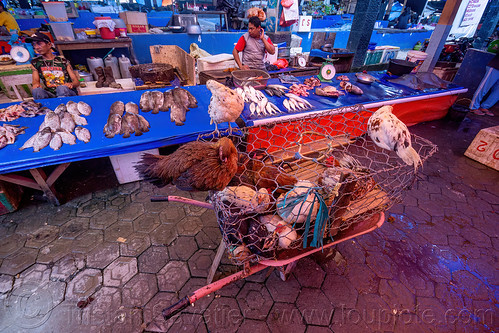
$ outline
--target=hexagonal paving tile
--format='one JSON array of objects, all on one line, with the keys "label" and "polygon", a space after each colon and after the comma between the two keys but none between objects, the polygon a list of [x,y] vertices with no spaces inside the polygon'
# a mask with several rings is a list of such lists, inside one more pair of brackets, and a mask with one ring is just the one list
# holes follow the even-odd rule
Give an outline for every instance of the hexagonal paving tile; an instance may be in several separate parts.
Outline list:
[{"label": "hexagonal paving tile", "polygon": [[334,310],[333,305],[320,289],[302,288],[301,292],[296,302],[296,304],[302,315],[304,320],[308,324],[323,326],[327,326],[331,320]]},{"label": "hexagonal paving tile", "polygon": [[77,216],[82,217],[86,217],[88,218],[93,216],[105,209],[105,202],[99,199],[92,199],[80,207],[79,207],[77,212]]},{"label": "hexagonal paving tile", "polygon": [[10,255],[16,251],[23,247],[23,246],[26,241],[26,236],[25,236],[18,234],[13,234],[3,238],[0,242],[0,257],[4,258]]},{"label": "hexagonal paving tile", "polygon": [[118,287],[123,285],[133,277],[138,272],[137,267],[137,259],[130,257],[119,257],[112,263],[108,267],[104,269],[104,286],[113,286]]},{"label": "hexagonal paving tile", "polygon": [[173,260],[187,260],[196,252],[197,248],[197,244],[194,237],[179,236],[175,240],[168,248],[170,258]]},{"label": "hexagonal paving tile", "polygon": [[189,273],[186,262],[176,261],[170,261],[157,273],[158,285],[160,290],[163,291],[176,292],[180,290],[185,283],[189,278]]},{"label": "hexagonal paving tile", "polygon": [[187,216],[181,220],[177,225],[177,232],[179,235],[186,236],[194,236],[202,229],[203,225],[202,221],[198,217],[192,216]]},{"label": "hexagonal paving tile", "polygon": [[123,286],[122,293],[123,300],[122,303],[124,306],[131,307],[141,307],[145,306],[148,301],[158,292],[158,289],[155,275],[151,274],[140,273],[135,276]]},{"label": "hexagonal paving tile", "polygon": [[274,271],[269,277],[266,282],[266,286],[272,297],[274,301],[278,302],[293,303],[295,302],[299,294],[300,290],[300,286],[294,275],[290,274],[287,280],[283,281],[280,277],[277,271]]},{"label": "hexagonal paving tile", "polygon": [[371,269],[378,277],[386,279],[390,279],[397,274],[397,268],[395,264],[392,259],[385,254],[378,252],[369,252],[366,257],[366,263]]},{"label": "hexagonal paving tile", "polygon": [[14,253],[10,256],[4,259],[0,268],[0,273],[14,275],[21,273],[25,269],[35,263],[38,252],[38,250],[36,249],[27,248],[23,248],[18,251]]},{"label": "hexagonal paving tile", "polygon": [[102,285],[102,274],[100,270],[92,269],[85,269],[76,275],[68,284],[66,294],[66,299],[76,300],[80,300],[88,297],[96,291],[98,287]]},{"label": "hexagonal paving tile", "polygon": [[159,214],[165,207],[166,202],[151,202],[150,200],[143,202],[144,208],[146,212],[155,213]]},{"label": "hexagonal paving tile", "polygon": [[199,248],[211,250],[217,249],[219,245],[222,238],[220,230],[218,227],[203,227],[200,232],[198,232],[195,238]]},{"label": "hexagonal paving tile", "polygon": [[167,332],[170,327],[174,324],[175,319],[173,318],[165,320],[162,315],[162,310],[167,307],[173,305],[178,299],[175,293],[163,292],[159,292],[152,298],[144,308],[143,315],[144,313],[144,322],[148,324],[146,331],[156,332],[160,333]]},{"label": "hexagonal paving tile", "polygon": [[185,212],[187,216],[198,216],[198,217],[204,214],[207,210],[207,208],[205,208],[193,205],[185,205],[184,208]]},{"label": "hexagonal paving tile", "polygon": [[104,268],[117,258],[119,257],[119,243],[110,243],[106,242],[101,244],[93,250],[87,254],[87,266],[93,268],[103,269]]},{"label": "hexagonal paving tile", "polygon": [[9,292],[12,289],[13,285],[13,281],[14,277],[9,275],[4,274],[0,274],[0,294]]},{"label": "hexagonal paving tile", "polygon": [[165,206],[159,215],[161,223],[171,224],[175,224],[179,222],[182,218],[186,216],[185,212],[182,206],[181,206],[177,204],[170,204],[167,206]]},{"label": "hexagonal paving tile", "polygon": [[150,213],[146,213],[133,220],[133,227],[135,232],[139,232],[150,233],[156,228],[160,225],[159,218],[160,217],[156,214]]},{"label": "hexagonal paving tile", "polygon": [[95,229],[105,229],[114,223],[118,221],[118,211],[110,210],[105,210],[100,213],[90,218],[90,228]]},{"label": "hexagonal paving tile", "polygon": [[122,194],[128,195],[140,189],[140,183],[138,180],[137,182],[133,182],[125,184],[120,185],[118,188],[119,193]]},{"label": "hexagonal paving tile", "polygon": [[91,251],[96,247],[103,242],[103,230],[87,230],[82,234],[77,237],[73,242],[73,252],[80,253],[87,253]]},{"label": "hexagonal paving tile", "polygon": [[33,248],[40,248],[48,244],[57,238],[59,234],[60,227],[47,225],[40,228],[31,234],[27,235],[27,240],[25,246]]},{"label": "hexagonal paving tile", "polygon": [[[182,313],[175,321],[172,327],[168,331],[168,333],[184,332],[187,333],[206,333],[207,329],[202,316],[198,314]],[[261,331],[253,331],[256,332],[263,332]]]},{"label": "hexagonal paving tile", "polygon": [[243,314],[244,318],[247,318],[259,320],[263,320],[265,319],[273,304],[273,301],[269,293],[263,284],[251,283],[246,283],[242,289],[239,293],[237,297],[237,301]]},{"label": "hexagonal paving tile", "polygon": [[218,223],[216,215],[212,209],[208,210],[201,215],[201,220],[203,221],[203,225],[207,227],[209,226],[214,227],[218,227]]},{"label": "hexagonal paving tile", "polygon": [[85,255],[77,253],[73,253],[67,255],[54,264],[49,278],[53,281],[59,281],[66,282],[70,280],[77,272],[85,267]]},{"label": "hexagonal paving tile", "polygon": [[[372,333],[372,331],[363,320],[362,313],[356,308],[350,309],[346,308],[342,308],[335,311],[333,315],[332,322],[330,326],[334,332],[343,333],[355,332],[362,333]],[[394,332],[406,332],[397,330]],[[414,331],[415,332],[427,332],[425,331],[419,331]],[[413,332],[413,331],[409,331],[407,333]]]},{"label": "hexagonal paving tile", "polygon": [[129,237],[133,230],[133,228],[131,222],[122,221],[113,224],[104,231],[104,239],[109,242],[117,242],[119,238],[123,238],[125,239]]},{"label": "hexagonal paving tile", "polygon": [[123,209],[126,205],[130,204],[131,200],[130,196],[125,194],[120,194],[111,199],[106,202],[106,208],[110,210],[119,210]]},{"label": "hexagonal paving tile", "polygon": [[39,264],[35,264],[30,267],[21,273],[16,279],[14,285],[15,288],[19,288],[21,286],[30,284],[36,288],[49,282],[49,278],[51,273],[51,268],[47,265]]},{"label": "hexagonal paving tile", "polygon": [[120,289],[111,287],[102,287],[92,296],[94,299],[90,304],[81,311],[82,321],[86,324],[96,324],[100,323],[104,325],[115,322],[121,305],[121,293]]},{"label": "hexagonal paving tile", "polygon": [[333,274],[328,274],[321,289],[331,302],[334,307],[353,308],[355,307],[357,300],[358,292],[344,276]]},{"label": "hexagonal paving tile", "polygon": [[[180,299],[184,297],[188,296],[196,290],[206,286],[206,279],[200,278],[190,278],[187,282],[178,293]],[[202,314],[211,303],[214,298],[214,294],[209,294],[195,302],[193,306],[187,308],[184,312],[196,313],[197,314]]]},{"label": "hexagonal paving tile", "polygon": [[196,252],[189,260],[188,263],[191,274],[191,276],[198,277],[207,277],[213,261],[215,255],[215,251],[202,249]]},{"label": "hexagonal paving tile", "polygon": [[306,326],[304,325],[302,316],[300,312],[297,307],[293,304],[289,303],[279,303],[275,302],[267,318],[267,324],[271,332],[285,333],[290,332],[305,332]]},{"label": "hexagonal paving tile", "polygon": [[89,223],[89,219],[87,218],[77,217],[79,218],[74,218],[72,219],[61,227],[60,236],[61,238],[74,239],[88,229]]},{"label": "hexagonal paving tile", "polygon": [[248,319],[244,319],[244,320],[239,328],[237,332],[244,333],[253,333],[258,332],[258,333],[262,332],[263,333],[267,332],[271,333],[265,321],[260,321]]},{"label": "hexagonal paving tile", "polygon": [[151,273],[155,274],[167,263],[169,258],[167,248],[164,246],[151,246],[143,253],[138,257],[138,266],[139,272],[146,273]]},{"label": "hexagonal paving tile", "polygon": [[124,243],[120,243],[120,254],[123,256],[131,256],[136,257],[146,250],[151,245],[149,235],[145,233],[133,233]]},{"label": "hexagonal paving tile", "polygon": [[356,308],[364,322],[370,327],[371,331],[379,331],[383,332],[390,331],[394,331],[394,326],[396,317],[390,308],[378,294],[359,294],[358,301]]},{"label": "hexagonal paving tile", "polygon": [[63,257],[67,254],[71,252],[73,241],[69,239],[57,239],[51,243],[46,246],[42,247],[39,252],[38,256],[36,260],[39,263],[49,264],[57,261]]},{"label": "hexagonal paving tile", "polygon": [[373,293],[377,292],[380,278],[374,274],[375,273],[364,264],[351,264],[347,266],[346,274],[352,285],[357,289],[359,293]]},{"label": "hexagonal paving tile", "polygon": [[397,281],[393,280],[381,280],[380,282],[379,293],[381,297],[388,305],[391,309],[395,309],[401,311],[410,311],[411,313],[415,311],[415,296],[401,283]]},{"label": "hexagonal paving tile", "polygon": [[206,310],[203,315],[209,331],[212,332],[217,332],[221,331],[226,332],[236,332],[242,322],[244,317],[242,316],[236,301],[234,298],[221,297],[215,299]]},{"label": "hexagonal paving tile", "polygon": [[298,281],[302,287],[320,288],[326,274],[322,269],[313,259],[307,257],[298,261],[296,266],[293,272]]},{"label": "hexagonal paving tile", "polygon": [[170,224],[163,224],[158,227],[150,234],[151,242],[154,245],[165,245],[167,246],[177,237],[175,229],[175,226]]},{"label": "hexagonal paving tile", "polygon": [[77,210],[72,207],[66,206],[61,206],[54,208],[54,211],[50,210],[50,208],[48,208],[50,212],[50,216],[46,222],[50,225],[55,225],[60,226],[65,223],[72,219],[72,217],[76,216],[76,211]]},{"label": "hexagonal paving tile", "polygon": [[141,215],[145,213],[144,208],[142,204],[140,203],[132,203],[128,205],[126,205],[123,210],[122,208],[119,212],[119,218],[122,220],[132,221]]}]

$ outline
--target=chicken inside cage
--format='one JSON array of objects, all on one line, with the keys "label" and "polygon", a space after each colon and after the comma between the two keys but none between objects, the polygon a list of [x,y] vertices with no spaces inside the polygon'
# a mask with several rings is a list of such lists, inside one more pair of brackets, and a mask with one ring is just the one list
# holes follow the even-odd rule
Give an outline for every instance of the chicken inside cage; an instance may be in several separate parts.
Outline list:
[{"label": "chicken inside cage", "polygon": [[[387,209],[394,203],[401,200],[403,189],[412,184],[416,170],[405,163],[393,152],[379,147],[367,134],[367,123],[372,113],[361,106],[297,120],[283,121],[272,126],[259,126],[247,129],[247,141],[242,145],[236,145],[239,154],[237,171],[227,187],[221,191],[211,192],[210,197],[216,211],[220,228],[231,259],[235,264],[278,258],[283,252],[311,247],[320,247],[334,239],[338,233]],[[435,145],[425,139],[412,135],[412,146],[424,161],[436,151]]]}]

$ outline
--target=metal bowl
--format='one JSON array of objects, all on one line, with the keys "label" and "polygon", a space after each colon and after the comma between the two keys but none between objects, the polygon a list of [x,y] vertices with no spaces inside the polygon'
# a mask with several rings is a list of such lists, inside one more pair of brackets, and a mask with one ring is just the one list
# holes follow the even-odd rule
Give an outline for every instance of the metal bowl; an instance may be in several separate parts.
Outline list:
[{"label": "metal bowl", "polygon": [[377,80],[372,76],[368,74],[361,73],[356,73],[357,81],[358,81],[365,84],[370,84],[372,83]]},{"label": "metal bowl", "polygon": [[187,34],[201,34],[201,28],[199,24],[192,24],[187,26]]}]

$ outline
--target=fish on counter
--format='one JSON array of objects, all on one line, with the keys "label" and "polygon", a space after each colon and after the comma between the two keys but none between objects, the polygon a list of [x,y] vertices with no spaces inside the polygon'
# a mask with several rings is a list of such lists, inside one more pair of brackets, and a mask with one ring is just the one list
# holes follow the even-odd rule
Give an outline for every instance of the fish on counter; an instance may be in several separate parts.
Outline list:
[{"label": "fish on counter", "polygon": [[44,123],[46,127],[49,127],[52,131],[56,131],[57,129],[61,127],[61,124],[59,116],[54,112],[52,110],[45,115]]},{"label": "fish on counter", "polygon": [[86,128],[79,126],[75,128],[75,134],[77,139],[85,143],[88,143],[90,140],[91,136],[90,131]]},{"label": "fish on counter", "polygon": [[0,149],[4,148],[5,146],[9,144],[13,144],[15,141],[17,136],[21,134],[24,134],[24,130],[28,127],[21,127],[18,125],[13,125],[5,124],[1,126],[0,127]]},{"label": "fish on counter", "polygon": [[45,127],[44,129],[36,134],[33,140],[32,146],[34,152],[38,152],[42,149],[49,145],[50,142],[52,138],[53,133],[49,127]]},{"label": "fish on counter", "polygon": [[154,105],[153,104],[153,99],[152,95],[150,91],[145,91],[141,96],[139,104],[140,109],[144,112],[148,112],[153,110]]},{"label": "fish on counter", "polygon": [[81,115],[88,116],[91,114],[92,110],[92,108],[86,103],[81,101],[77,103],[77,109]]},{"label": "fish on counter", "polygon": [[61,104],[57,106],[54,110],[55,113],[57,114],[61,114],[67,111],[66,105],[62,103]]},{"label": "fish on counter", "polygon": [[163,107],[166,111],[170,108],[170,118],[171,122],[175,122],[176,126],[181,126],[185,124],[186,118],[186,112],[191,108],[197,108],[197,100],[191,93],[184,89],[178,87],[164,93],[164,102]]},{"label": "fish on counter", "polygon": [[140,136],[143,134],[139,127],[139,121],[136,115],[132,113],[125,113],[125,114],[122,118],[121,129],[120,134],[122,134],[124,138],[128,138],[131,134],[135,133],[135,136]]},{"label": "fish on counter", "polygon": [[150,125],[148,121],[141,115],[137,114],[137,116],[139,124],[139,128],[142,133],[149,132]]},{"label": "fish on counter", "polygon": [[58,129],[55,133],[57,133],[61,138],[63,143],[66,144],[72,145],[76,144],[76,137],[71,133],[67,131],[62,129]]},{"label": "fish on counter", "polygon": [[331,86],[326,86],[324,87],[317,87],[315,90],[315,94],[320,96],[331,97],[338,97],[342,95],[344,95],[344,93],[337,90],[335,87]]},{"label": "fish on counter", "polygon": [[60,120],[60,128],[61,128],[70,132],[73,132],[76,126],[76,125],[73,118],[71,114],[67,112],[64,112],[59,114]]},{"label": "fish on counter", "polygon": [[125,104],[125,112],[129,113],[138,114],[139,114],[139,110],[138,105],[132,102],[129,102]]},{"label": "fish on counter", "polygon": [[363,90],[357,86],[352,84],[352,83],[345,81],[341,81],[340,83],[340,87],[344,89],[347,92],[357,95],[361,95],[363,94]]},{"label": "fish on counter", "polygon": [[164,96],[162,92],[158,91],[153,91],[149,93],[152,95],[153,107],[152,113],[155,114],[159,113],[159,110],[163,108],[164,98]]},{"label": "fish on counter", "polygon": [[113,103],[110,108],[110,114],[118,114],[120,117],[123,116],[123,115],[125,111],[125,104],[121,101],[117,101]]},{"label": "fish on counter", "polygon": [[122,118],[120,114],[118,113],[113,113],[111,112],[109,116],[106,124],[104,127],[104,133],[107,138],[113,138],[113,137],[121,132],[121,128]]},{"label": "fish on counter", "polygon": [[42,107],[43,104],[32,101],[25,101],[18,104],[14,104],[9,106],[5,108],[0,109],[0,121],[4,122],[8,122],[17,119],[21,117],[34,117],[37,115],[43,115],[47,113],[45,112],[51,111],[46,107]]},{"label": "fish on counter", "polygon": [[54,133],[50,142],[49,146],[54,150],[59,150],[62,146],[63,142],[61,137],[58,133]]}]

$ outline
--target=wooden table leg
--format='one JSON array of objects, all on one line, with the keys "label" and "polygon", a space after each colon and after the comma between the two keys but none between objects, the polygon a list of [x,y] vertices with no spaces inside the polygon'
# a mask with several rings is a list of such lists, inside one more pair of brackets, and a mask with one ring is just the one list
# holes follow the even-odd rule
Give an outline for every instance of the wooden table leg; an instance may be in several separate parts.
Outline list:
[{"label": "wooden table leg", "polygon": [[210,268],[207,279],[207,284],[210,284],[213,280],[216,271],[218,267],[224,252],[225,248],[225,244],[223,240],[224,239],[222,239],[218,248],[217,251],[216,255]]},{"label": "wooden table leg", "polygon": [[44,171],[40,168],[34,168],[36,169],[31,169],[29,170],[31,174],[35,180],[40,186],[41,190],[43,191],[47,198],[49,202],[56,206],[57,206],[61,205],[56,195],[56,192],[53,186],[49,186],[47,183],[47,177]]}]

